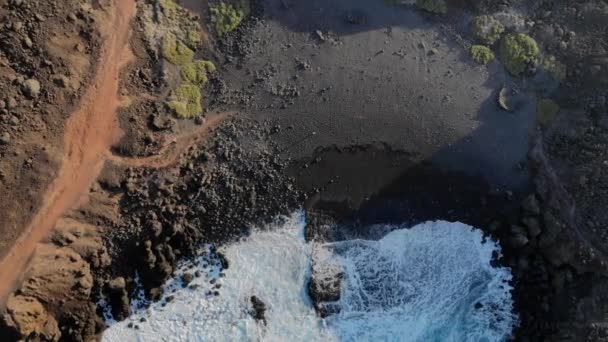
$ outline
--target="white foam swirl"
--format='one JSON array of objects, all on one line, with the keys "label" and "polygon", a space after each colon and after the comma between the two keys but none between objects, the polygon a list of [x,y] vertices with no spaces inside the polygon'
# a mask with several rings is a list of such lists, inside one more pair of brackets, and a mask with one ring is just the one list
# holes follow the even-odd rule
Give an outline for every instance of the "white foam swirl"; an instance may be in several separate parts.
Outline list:
[{"label": "white foam swirl", "polygon": [[[332,341],[501,341],[508,337],[516,321],[507,282],[511,276],[508,269],[491,267],[492,253],[501,251],[494,241],[485,241],[480,231],[459,223],[436,222],[419,225],[410,229],[397,229],[379,241],[356,240],[314,246],[324,250],[347,271],[340,301],[341,312],[324,320],[317,317],[306,293],[306,284],[310,274],[312,247],[303,240],[304,223],[300,212],[294,215],[284,224],[255,231],[249,238],[222,249],[231,264],[224,277],[218,277],[218,268],[212,267],[193,282],[198,288],[176,290],[170,302],[153,304],[149,309],[135,314],[129,320],[112,325],[103,336],[104,341]],[[257,321],[250,315],[252,294],[258,297],[269,307],[266,313],[267,325]],[[207,262],[201,259],[196,267],[185,267],[178,273],[193,272]],[[169,285],[174,289],[176,279]],[[221,283],[221,288],[215,289],[217,283]],[[212,295],[217,289],[219,296]]]}]

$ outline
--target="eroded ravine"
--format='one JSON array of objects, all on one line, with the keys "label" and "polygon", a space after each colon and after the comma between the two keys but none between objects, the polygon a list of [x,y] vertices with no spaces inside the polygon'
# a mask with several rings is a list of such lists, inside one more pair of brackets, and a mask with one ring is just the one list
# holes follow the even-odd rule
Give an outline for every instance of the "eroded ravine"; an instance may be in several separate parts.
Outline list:
[{"label": "eroded ravine", "polygon": [[66,125],[64,140],[64,153],[61,167],[56,178],[45,193],[41,207],[13,247],[0,263],[0,305],[4,302],[26,267],[29,260],[36,250],[38,243],[47,238],[58,219],[78,202],[80,197],[85,194],[98,175],[108,154],[110,146],[120,138],[121,132],[116,115],[117,110],[121,104],[121,98],[118,91],[121,69],[134,57],[129,47],[130,23],[136,12],[136,0],[113,0],[107,22],[104,26],[108,30],[102,30],[104,40],[94,81],[82,99],[78,110],[72,114]]}]

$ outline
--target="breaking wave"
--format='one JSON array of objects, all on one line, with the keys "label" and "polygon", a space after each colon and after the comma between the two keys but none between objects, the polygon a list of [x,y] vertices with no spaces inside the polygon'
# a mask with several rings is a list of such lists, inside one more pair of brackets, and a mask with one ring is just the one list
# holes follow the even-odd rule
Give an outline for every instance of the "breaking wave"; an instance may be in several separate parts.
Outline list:
[{"label": "breaking wave", "polygon": [[[354,240],[315,245],[304,242],[304,216],[298,212],[282,223],[256,230],[248,238],[220,249],[230,262],[229,269],[221,270],[221,263],[210,253],[205,253],[192,265],[184,265],[168,284],[164,300],[136,313],[124,322],[114,323],[103,336],[104,341],[397,341],[502,341],[508,339],[517,322],[510,291],[511,274],[508,268],[491,266],[493,255],[501,253],[497,242],[484,238],[482,232],[464,224],[439,221],[424,223],[411,228],[386,226],[392,231],[378,241]],[[317,317],[306,290],[311,271],[311,258],[319,250],[344,270],[340,299],[336,304],[341,311],[324,319]],[[251,296],[256,296],[266,304],[266,322],[254,320]],[[201,273],[188,287],[180,288],[181,273]]]}]

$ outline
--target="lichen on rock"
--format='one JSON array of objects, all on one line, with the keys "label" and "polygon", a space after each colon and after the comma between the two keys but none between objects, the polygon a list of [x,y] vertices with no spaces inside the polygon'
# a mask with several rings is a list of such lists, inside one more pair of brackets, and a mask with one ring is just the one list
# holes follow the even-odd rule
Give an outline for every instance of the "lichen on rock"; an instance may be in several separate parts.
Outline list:
[{"label": "lichen on rock", "polygon": [[189,84],[182,84],[172,92],[172,93],[167,104],[179,118],[188,119],[199,116],[203,111],[201,103],[202,96],[198,86]]},{"label": "lichen on rock", "polygon": [[501,58],[507,70],[513,75],[517,76],[523,73],[529,65],[537,62],[540,52],[540,50],[535,40],[526,34],[520,33],[518,34],[511,34],[506,36],[501,43]]},{"label": "lichen on rock", "polygon": [[474,18],[471,25],[472,32],[476,39],[485,44],[490,46],[497,42],[501,37],[505,30],[504,26],[496,19],[494,17],[487,15],[482,15]]},{"label": "lichen on rock", "polygon": [[473,59],[476,63],[485,65],[491,62],[495,59],[495,55],[491,49],[485,46],[481,45],[473,45],[471,48],[471,55]]}]

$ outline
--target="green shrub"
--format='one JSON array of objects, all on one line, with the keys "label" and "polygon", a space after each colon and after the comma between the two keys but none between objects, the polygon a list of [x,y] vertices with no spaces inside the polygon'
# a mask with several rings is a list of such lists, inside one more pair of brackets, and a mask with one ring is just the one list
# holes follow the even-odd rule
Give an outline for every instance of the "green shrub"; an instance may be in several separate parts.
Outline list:
[{"label": "green shrub", "polygon": [[196,85],[202,87],[207,83],[208,79],[208,74],[216,71],[216,66],[211,62],[202,60],[198,60],[191,63],[184,65],[181,71],[181,76],[184,83]]},{"label": "green shrub", "polygon": [[173,91],[167,104],[175,113],[179,118],[186,119],[193,118],[202,114],[203,109],[201,103],[202,96],[198,86],[189,84],[183,84]]},{"label": "green shrub", "polygon": [[201,45],[202,41],[202,39],[201,34],[199,29],[191,29],[191,30],[187,32],[186,39],[186,44],[191,47],[195,48]]},{"label": "green shrub", "polygon": [[194,56],[194,52],[174,35],[168,32],[163,39],[162,46],[162,55],[166,60],[175,65],[183,65],[187,63],[191,62]]},{"label": "green shrub", "polygon": [[521,34],[512,34],[508,35],[502,40],[501,47],[501,58],[507,70],[513,75],[517,76],[524,72],[529,64],[536,62],[540,53],[540,50],[535,40],[528,35],[520,33]]},{"label": "green shrub", "polygon": [[472,22],[472,31],[475,38],[484,44],[490,46],[500,39],[505,30],[504,26],[497,20],[493,17],[488,15],[482,15],[474,18]]},{"label": "green shrub", "polygon": [[554,119],[555,115],[559,112],[560,108],[558,104],[553,101],[549,99],[543,99],[538,102],[537,108],[537,120],[542,126],[546,126]]},{"label": "green shrub", "polygon": [[160,7],[166,17],[170,18],[175,18],[177,14],[178,10],[178,5],[172,0],[160,0],[159,3]]},{"label": "green shrub", "polygon": [[447,13],[447,5],[445,1],[446,0],[417,0],[416,3],[417,6],[422,9],[429,12],[439,14],[443,14]]},{"label": "green shrub", "polygon": [[220,37],[226,36],[226,34],[235,30],[245,17],[245,11],[239,7],[236,7],[230,4],[221,3],[217,6],[213,6],[210,8],[211,16],[211,22],[215,30]]},{"label": "green shrub", "polygon": [[556,80],[561,82],[566,76],[566,67],[563,63],[559,62],[555,56],[549,55],[544,58],[543,63],[543,68]]},{"label": "green shrub", "polygon": [[473,45],[471,48],[471,55],[474,61],[478,63],[479,64],[481,64],[485,65],[491,62],[495,59],[495,55],[491,49],[485,46],[481,45]]}]

